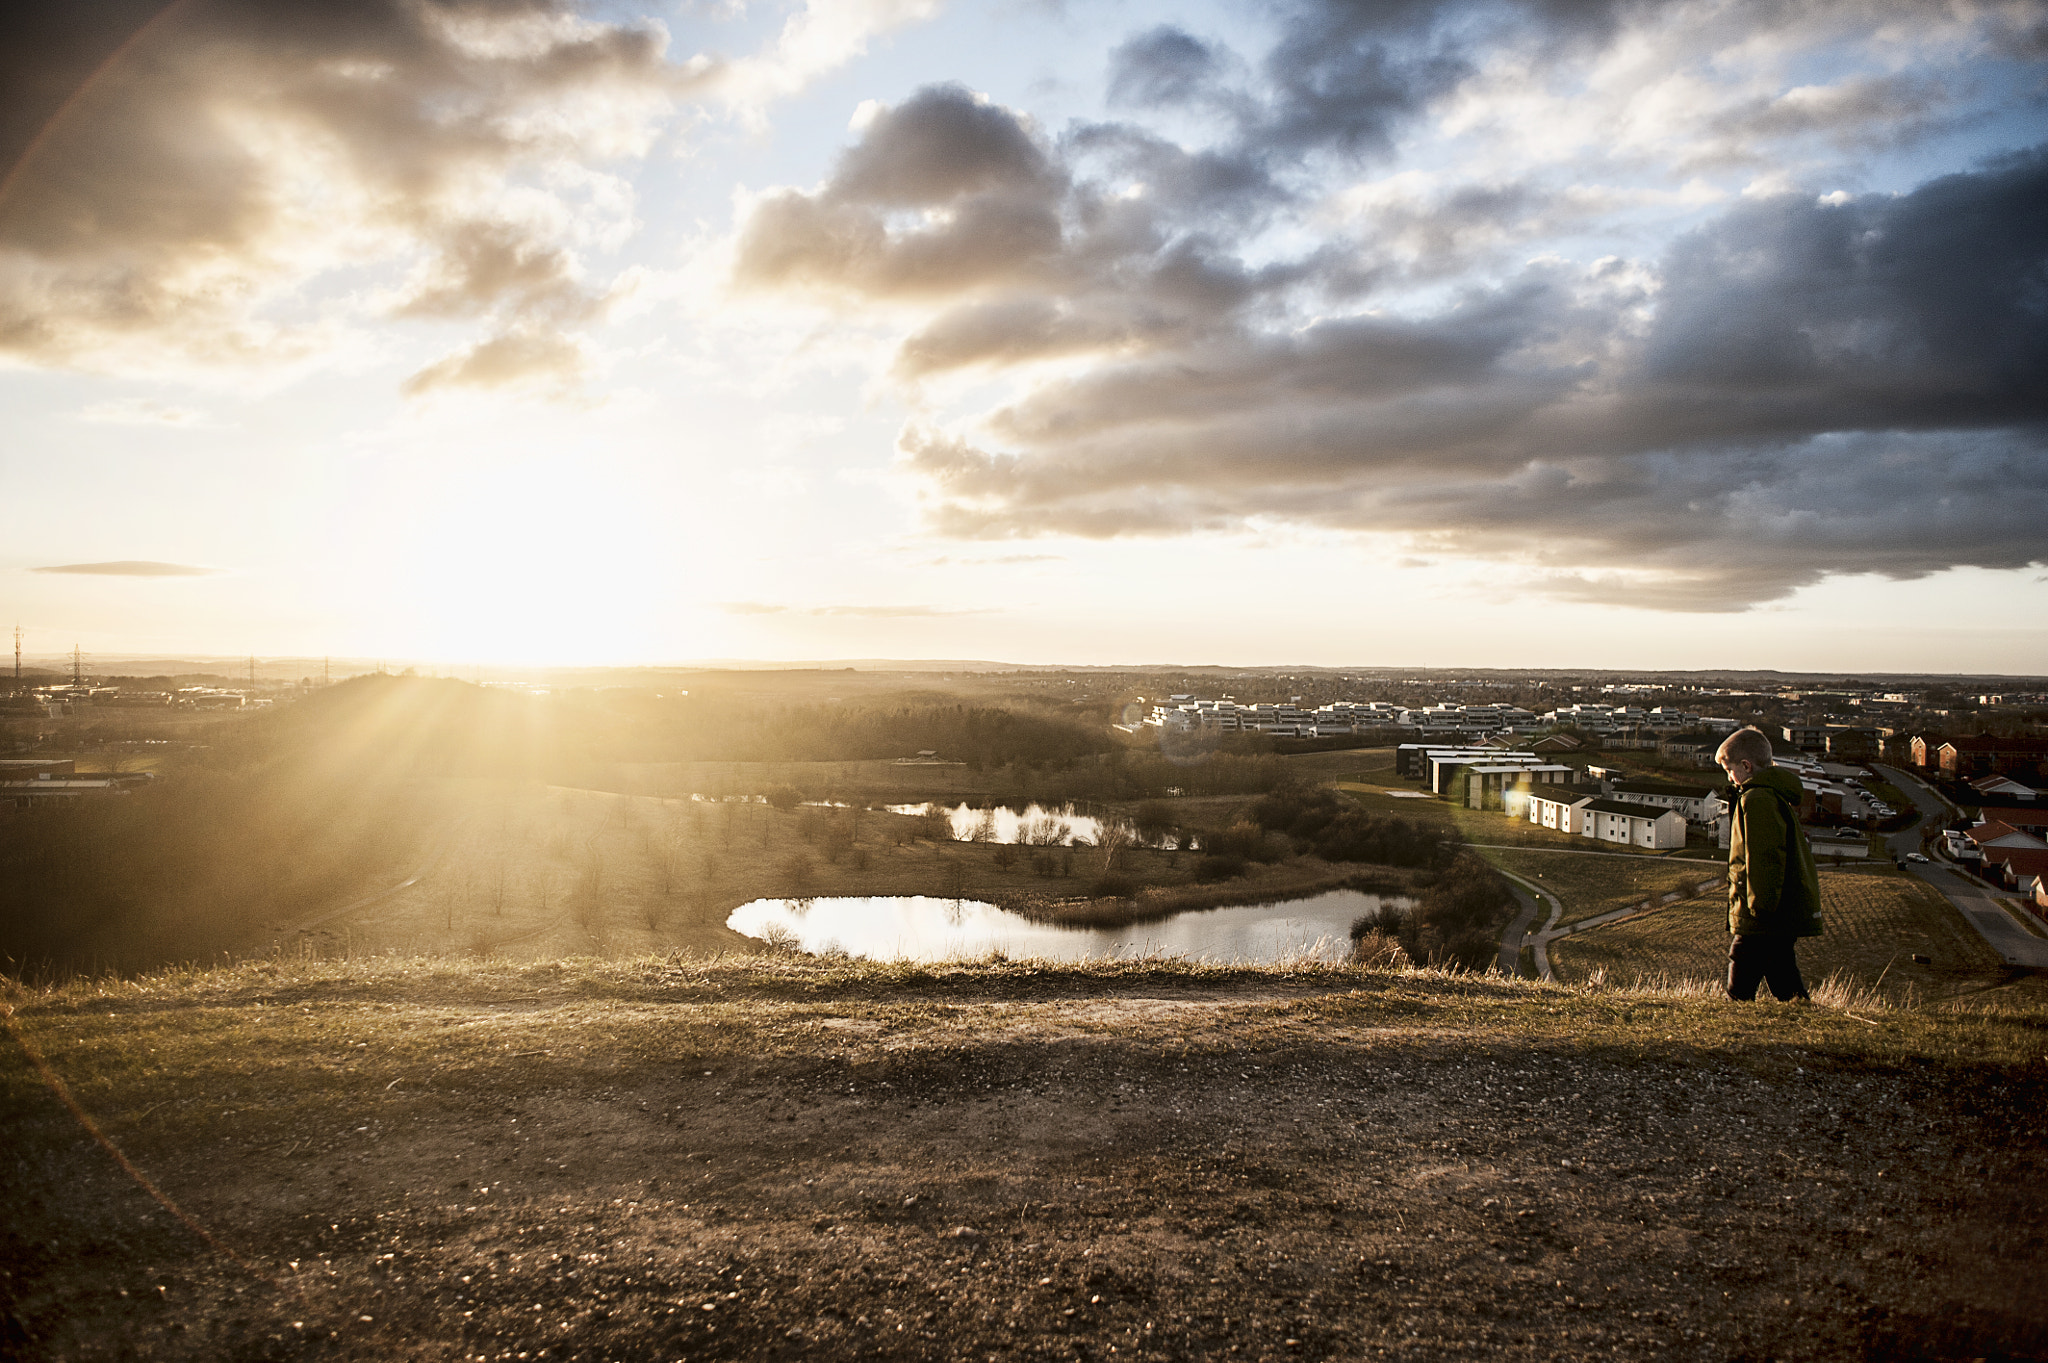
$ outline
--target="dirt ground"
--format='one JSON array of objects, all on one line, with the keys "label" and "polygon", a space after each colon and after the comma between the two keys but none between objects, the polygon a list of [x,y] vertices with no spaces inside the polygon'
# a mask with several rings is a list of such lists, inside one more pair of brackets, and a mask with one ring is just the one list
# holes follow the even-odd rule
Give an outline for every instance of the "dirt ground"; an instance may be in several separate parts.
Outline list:
[{"label": "dirt ground", "polygon": [[10,1039],[4,1060],[0,1354],[19,1359],[707,1360],[712,1359],[2020,1358],[2048,1356],[2043,1148],[2028,1119],[2048,1093],[2036,1011],[2018,1019],[1849,1018],[1802,1008],[1596,998],[1546,986],[1269,972],[1095,974],[1017,966],[910,974],[886,988],[798,971],[748,994],[661,969],[601,988],[545,967],[440,981],[407,975],[197,978],[179,987],[73,994],[23,1006],[14,1024],[126,1154],[219,1248],[155,1204],[69,1114]]}]

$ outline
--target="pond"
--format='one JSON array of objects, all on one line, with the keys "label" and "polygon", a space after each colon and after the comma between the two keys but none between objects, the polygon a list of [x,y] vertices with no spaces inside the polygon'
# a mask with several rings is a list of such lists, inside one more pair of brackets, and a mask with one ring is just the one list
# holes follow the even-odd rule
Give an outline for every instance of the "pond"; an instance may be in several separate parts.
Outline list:
[{"label": "pond", "polygon": [[[946,815],[954,840],[1050,846],[1071,845],[1101,846],[1103,819],[1078,812],[1072,804],[1046,806],[1033,802],[1018,810],[1001,804],[984,808],[965,803],[949,807],[935,802],[926,804],[905,804],[886,806],[889,812],[915,815],[935,811]],[[1164,839],[1149,839],[1132,834],[1137,845],[1165,845]]]},{"label": "pond", "polygon": [[1351,923],[1385,903],[1405,908],[1411,901],[1352,890],[1338,890],[1291,901],[1187,911],[1166,919],[1118,928],[1075,928],[1038,924],[980,901],[926,897],[845,897],[756,900],[739,907],[726,925],[748,936],[763,937],[776,930],[792,934],[806,952],[841,950],[858,958],[933,961],[980,958],[998,950],[1010,957],[1072,960],[1159,955],[1261,965],[1304,956],[1335,962],[1349,953]]}]

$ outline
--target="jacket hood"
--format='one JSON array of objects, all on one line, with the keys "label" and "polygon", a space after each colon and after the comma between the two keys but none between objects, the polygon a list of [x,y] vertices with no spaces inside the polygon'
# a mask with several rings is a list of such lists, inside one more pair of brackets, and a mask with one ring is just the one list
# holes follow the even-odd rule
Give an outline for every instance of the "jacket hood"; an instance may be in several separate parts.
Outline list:
[{"label": "jacket hood", "polygon": [[1796,807],[1801,803],[1803,788],[1798,776],[1786,768],[1773,766],[1756,773],[1751,780],[1743,785],[1742,789],[1765,788],[1783,797]]}]

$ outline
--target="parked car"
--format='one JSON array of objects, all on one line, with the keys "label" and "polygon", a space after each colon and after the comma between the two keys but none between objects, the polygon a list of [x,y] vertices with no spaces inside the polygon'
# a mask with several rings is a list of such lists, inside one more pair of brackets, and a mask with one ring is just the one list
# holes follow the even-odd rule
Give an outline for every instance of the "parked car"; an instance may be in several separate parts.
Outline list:
[{"label": "parked car", "polygon": [[1925,864],[1930,862],[1930,858],[1923,854],[1918,852],[1911,852],[1906,855],[1906,861]]}]

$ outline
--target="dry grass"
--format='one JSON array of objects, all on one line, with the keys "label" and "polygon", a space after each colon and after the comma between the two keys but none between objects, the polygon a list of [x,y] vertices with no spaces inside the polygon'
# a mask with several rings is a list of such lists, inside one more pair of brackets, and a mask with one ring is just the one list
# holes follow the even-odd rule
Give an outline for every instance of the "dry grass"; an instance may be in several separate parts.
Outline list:
[{"label": "dry grass", "polygon": [[239,1259],[231,1262],[156,1208],[79,1129],[17,1045],[0,1045],[0,1137],[10,1151],[8,1357],[161,1359],[666,1358],[1310,1358],[1784,1357],[1811,1360],[2041,1356],[2040,1246],[2011,1231],[2042,1218],[2042,1146],[2010,1114],[2040,1107],[2043,1004],[1909,1010],[1831,987],[1835,1007],[1730,1006],[1696,985],[1565,986],[1309,963],[1264,970],[1175,962],[909,964],[664,956],[627,959],[276,961],[13,992],[14,1026],[128,1157]]},{"label": "dry grass", "polygon": [[[2001,962],[1945,899],[1918,880],[1883,870],[1830,872],[1821,876],[1826,933],[1800,944],[1802,970],[1810,980],[1829,981],[1842,998],[1879,996],[1901,1006],[1947,998],[2001,978]],[[1727,937],[1725,898],[1712,894],[1552,944],[1553,971],[1566,982],[1582,982],[1597,976],[1616,982],[1650,982],[1666,988],[1676,981],[1717,982],[1725,972]],[[1930,964],[1915,964],[1914,954],[1930,957]]]}]

